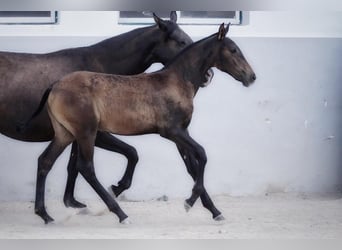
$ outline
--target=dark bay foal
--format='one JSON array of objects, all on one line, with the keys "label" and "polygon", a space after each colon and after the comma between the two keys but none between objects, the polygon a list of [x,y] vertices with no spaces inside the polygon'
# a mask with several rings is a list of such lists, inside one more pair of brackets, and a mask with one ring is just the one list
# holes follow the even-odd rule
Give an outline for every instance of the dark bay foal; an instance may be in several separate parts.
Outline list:
[{"label": "dark bay foal", "polygon": [[[115,201],[107,192],[98,181],[95,175],[93,160],[94,147],[98,130],[123,135],[138,135],[152,133],[156,133],[174,142],[179,150],[188,169],[195,182],[191,197],[185,201],[186,210],[191,208],[200,195],[203,203],[211,212],[214,205],[206,191],[203,182],[204,170],[207,159],[204,148],[191,138],[187,129],[192,117],[193,107],[193,100],[199,88],[203,86],[203,78],[210,67],[215,67],[229,74],[247,87],[257,78],[238,47],[233,41],[225,37],[229,27],[222,24],[217,33],[193,44],[184,50],[169,64],[163,69],[154,73],[128,76],[105,74],[81,71],[73,73],[63,78],[46,91],[41,103],[40,108],[48,101],[48,111],[55,133],[55,137],[39,158],[36,202],[35,206],[37,214],[47,222],[52,218],[47,214],[44,204],[44,189],[46,177],[58,156],[62,153],[66,146],[76,140],[79,147],[79,152],[76,167],[107,205],[110,211],[114,212],[119,218],[120,222],[126,221],[127,216]],[[219,214],[213,219],[219,220],[223,219],[223,215]]]},{"label": "dark bay foal", "polygon": [[[54,131],[47,113],[45,109],[25,130],[20,132],[16,130],[16,125],[21,121],[26,120],[28,115],[36,108],[45,90],[53,83],[69,73],[82,70],[123,75],[131,75],[144,72],[151,64],[156,62],[167,63],[185,47],[193,42],[191,38],[179,28],[176,23],[177,17],[176,12],[171,12],[169,22],[154,16],[156,25],[135,30],[103,41],[91,46],[63,50],[46,54],[35,54],[0,52],[0,133],[17,140],[36,142],[53,140]],[[95,141],[95,146],[125,155],[128,159],[126,172],[117,186],[113,186],[113,190],[117,196],[130,186],[135,166],[138,160],[137,152],[134,148],[114,137],[106,131],[98,131]],[[75,166],[77,157],[77,145],[73,142],[68,168],[68,179],[64,199],[65,206],[84,207],[85,205],[75,200],[74,195],[75,182],[78,172]]]}]

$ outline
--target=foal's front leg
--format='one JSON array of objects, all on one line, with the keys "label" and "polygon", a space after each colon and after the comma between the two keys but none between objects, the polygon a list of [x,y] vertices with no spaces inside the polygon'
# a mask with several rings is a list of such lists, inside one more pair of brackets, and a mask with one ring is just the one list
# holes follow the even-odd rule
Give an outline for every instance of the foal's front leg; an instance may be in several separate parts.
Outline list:
[{"label": "foal's front leg", "polygon": [[[185,149],[179,146],[177,146],[179,152],[186,166],[188,173],[189,173],[195,182],[196,179],[196,166],[198,162],[195,156],[190,153]],[[225,220],[225,219],[221,213],[215,206],[209,195],[205,189],[204,191],[200,196],[202,203],[203,206],[209,210],[212,214],[214,220],[218,221]]]},{"label": "foal's front leg", "polygon": [[178,148],[183,148],[189,151],[191,155],[195,156],[197,161],[197,165],[193,164],[191,169],[193,172],[194,168],[196,173],[195,179],[195,183],[193,188],[191,197],[185,201],[185,205],[188,209],[192,207],[200,195],[201,196],[205,191],[204,184],[204,174],[204,170],[207,160],[206,154],[204,148],[191,138],[187,131],[183,129],[173,129],[169,131],[163,136],[175,142]]}]

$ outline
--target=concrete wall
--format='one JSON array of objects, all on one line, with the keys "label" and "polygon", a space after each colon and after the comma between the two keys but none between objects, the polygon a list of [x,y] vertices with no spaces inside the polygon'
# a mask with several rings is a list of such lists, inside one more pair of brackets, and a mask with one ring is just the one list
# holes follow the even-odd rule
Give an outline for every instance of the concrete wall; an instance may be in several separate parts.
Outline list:
[{"label": "concrete wall", "polygon": [[[210,194],[256,195],[272,192],[336,192],[342,187],[342,168],[341,164],[342,138],[341,130],[342,124],[342,89],[341,78],[342,34],[340,25],[342,17],[340,12],[325,12],[321,20],[315,21],[312,13],[304,14],[301,20],[298,13],[287,12],[297,18],[297,26],[291,30],[284,24],[291,18],[283,12],[250,12],[249,25],[232,27],[232,38],[239,46],[254,69],[258,78],[255,84],[249,88],[245,88],[231,77],[217,70],[211,85],[199,91],[195,101],[195,111],[190,129],[193,138],[205,147],[208,157],[205,178],[207,188]],[[125,195],[132,199],[147,199],[157,197],[165,194],[174,197],[187,196],[191,193],[192,182],[186,171],[173,143],[167,141],[156,135],[134,137],[119,137],[136,147],[140,156],[132,188]],[[36,167],[37,157],[48,144],[18,142],[0,135],[0,200],[23,199],[34,199]],[[91,44],[110,35],[108,24],[98,34],[91,25],[88,37],[85,30],[71,37],[72,24],[64,33],[61,27],[46,27],[39,33],[35,27],[22,27],[14,26],[14,31],[8,26],[0,28],[0,50],[35,52],[44,52],[62,48]],[[119,180],[125,168],[126,161],[122,156],[97,149],[95,156],[96,171],[101,182],[107,186]],[[62,197],[66,179],[66,167],[69,149],[68,148],[50,173],[47,182],[47,197]],[[97,196],[80,176],[77,187],[77,195],[82,198],[93,198]],[[201,32],[195,26],[190,33],[195,39],[206,36],[215,31],[213,27],[204,27]],[[90,21],[97,20],[94,13],[87,13]],[[132,28],[117,26],[113,30],[119,30]],[[71,12],[63,13],[66,18],[75,14]],[[83,18],[86,13],[75,13]],[[151,70],[161,67],[157,64]]]}]

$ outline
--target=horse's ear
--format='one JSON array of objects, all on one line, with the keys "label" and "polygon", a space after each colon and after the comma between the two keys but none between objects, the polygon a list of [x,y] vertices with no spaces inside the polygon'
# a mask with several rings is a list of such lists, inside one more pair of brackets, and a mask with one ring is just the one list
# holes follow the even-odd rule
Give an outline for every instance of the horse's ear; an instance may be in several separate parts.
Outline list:
[{"label": "horse's ear", "polygon": [[219,28],[217,39],[221,41],[222,40],[225,38],[225,30],[224,23],[222,23]]},{"label": "horse's ear", "polygon": [[170,16],[170,20],[175,23],[177,22],[177,12],[175,11],[171,11]]},{"label": "horse's ear", "polygon": [[228,33],[230,26],[231,23],[228,23],[225,29],[226,29],[226,35]]},{"label": "horse's ear", "polygon": [[153,12],[153,16],[154,20],[158,26],[161,30],[166,31],[167,29],[167,25],[165,21],[160,18],[154,13]]},{"label": "horse's ear", "polygon": [[219,28],[218,35],[218,40],[220,40],[220,41],[224,39],[229,29],[230,23],[228,24],[226,28],[225,27],[224,23],[222,23]]}]

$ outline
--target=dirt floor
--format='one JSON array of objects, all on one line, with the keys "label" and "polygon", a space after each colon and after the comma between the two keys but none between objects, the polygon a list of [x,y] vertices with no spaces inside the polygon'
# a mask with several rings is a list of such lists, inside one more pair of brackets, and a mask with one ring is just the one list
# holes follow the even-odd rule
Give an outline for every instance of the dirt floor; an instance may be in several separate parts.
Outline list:
[{"label": "dirt floor", "polygon": [[84,209],[65,208],[60,200],[47,200],[48,213],[56,220],[52,224],[44,225],[42,220],[33,213],[33,202],[0,202],[0,238],[123,238],[127,239],[144,238],[177,238],[208,239],[213,238],[274,239],[333,238],[337,239],[342,237],[342,195],[329,195],[311,196],[295,194],[273,194],[260,197],[241,197],[219,196],[214,197],[217,206],[226,218],[224,222],[219,223],[212,220],[210,214],[202,207],[200,202],[196,203],[190,212],[186,213],[183,207],[183,199],[164,199],[148,201],[128,201],[123,199],[119,200],[120,205],[129,216],[132,224],[128,225],[121,225],[115,216],[109,212],[101,201],[86,201],[88,207]]}]

